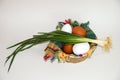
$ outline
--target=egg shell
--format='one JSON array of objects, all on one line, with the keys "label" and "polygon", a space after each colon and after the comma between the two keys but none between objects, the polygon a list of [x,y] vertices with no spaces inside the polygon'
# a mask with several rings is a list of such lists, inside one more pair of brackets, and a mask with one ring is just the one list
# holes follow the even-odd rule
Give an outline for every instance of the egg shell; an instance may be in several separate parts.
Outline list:
[{"label": "egg shell", "polygon": [[89,43],[77,43],[79,44],[75,44],[73,47],[73,53],[76,55],[84,54],[89,51],[90,47]]},{"label": "egg shell", "polygon": [[66,24],[62,27],[61,31],[66,31],[64,32],[72,33],[72,28],[70,24]]},{"label": "egg shell", "polygon": [[73,50],[72,51],[73,45],[71,44],[65,44],[63,47],[64,52],[68,54],[72,54]]},{"label": "egg shell", "polygon": [[86,34],[86,31],[83,27],[79,26],[77,26],[72,29],[72,33],[79,36],[84,36],[85,38]]}]

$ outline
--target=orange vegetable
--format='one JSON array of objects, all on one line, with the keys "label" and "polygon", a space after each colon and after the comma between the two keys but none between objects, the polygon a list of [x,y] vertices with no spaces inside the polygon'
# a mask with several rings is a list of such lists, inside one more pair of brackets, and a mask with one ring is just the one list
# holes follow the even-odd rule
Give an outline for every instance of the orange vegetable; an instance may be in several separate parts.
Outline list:
[{"label": "orange vegetable", "polygon": [[68,54],[72,54],[73,50],[72,49],[73,45],[71,44],[65,44],[63,47],[64,52]]},{"label": "orange vegetable", "polygon": [[79,26],[77,26],[73,28],[72,31],[73,34],[77,34],[76,35],[85,37],[86,35],[86,30],[83,28]]}]

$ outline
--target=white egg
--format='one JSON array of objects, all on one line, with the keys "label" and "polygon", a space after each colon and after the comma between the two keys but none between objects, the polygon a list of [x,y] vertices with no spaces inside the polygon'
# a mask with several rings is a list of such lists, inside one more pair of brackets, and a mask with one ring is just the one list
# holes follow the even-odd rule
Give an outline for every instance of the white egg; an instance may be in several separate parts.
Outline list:
[{"label": "white egg", "polygon": [[66,31],[64,32],[72,33],[72,28],[70,24],[66,24],[62,27],[61,31]]},{"label": "white egg", "polygon": [[91,48],[90,47],[89,43],[77,43],[79,44],[75,44],[73,47],[73,53],[77,55],[83,54],[87,52],[89,52],[87,51]]}]

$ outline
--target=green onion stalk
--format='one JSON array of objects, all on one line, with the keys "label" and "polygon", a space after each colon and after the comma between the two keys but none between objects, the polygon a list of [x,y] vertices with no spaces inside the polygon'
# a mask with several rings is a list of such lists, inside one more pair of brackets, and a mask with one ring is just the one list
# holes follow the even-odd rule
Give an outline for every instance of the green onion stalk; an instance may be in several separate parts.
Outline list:
[{"label": "green onion stalk", "polygon": [[8,70],[8,72],[10,71],[11,67],[16,55],[20,52],[21,52],[34,46],[44,42],[51,41],[55,41],[65,43],[71,44],[82,43],[87,42],[94,43],[102,47],[107,51],[109,51],[109,50],[111,46],[111,42],[110,37],[108,37],[104,40],[94,39],[87,38],[85,37],[79,36],[72,34],[62,31],[54,31],[50,32],[47,32],[49,33],[43,32],[38,32],[38,35],[33,35],[33,37],[31,38],[20,42],[7,48],[8,49],[15,47],[17,47],[13,52],[12,54],[8,56],[5,63],[9,61],[9,59],[11,59]]}]

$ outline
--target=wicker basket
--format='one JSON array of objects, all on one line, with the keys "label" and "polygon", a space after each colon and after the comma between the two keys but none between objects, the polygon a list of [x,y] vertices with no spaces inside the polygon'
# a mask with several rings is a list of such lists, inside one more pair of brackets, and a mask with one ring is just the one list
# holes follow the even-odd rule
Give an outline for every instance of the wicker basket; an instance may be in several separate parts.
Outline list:
[{"label": "wicker basket", "polygon": [[[79,56],[77,56],[73,54],[67,54],[64,52],[63,51],[60,47],[53,42],[50,42],[47,46],[46,50],[45,48],[46,56],[50,57],[48,58],[55,56],[55,59],[58,59],[59,62],[63,62],[76,63],[83,61],[92,55],[92,54],[96,48],[97,45],[95,44],[90,44],[90,48],[88,52],[86,53],[85,54],[85,55],[81,57]],[[52,61],[51,60],[51,62],[52,62]]]},{"label": "wicker basket", "polygon": [[[82,56],[77,56],[73,54],[67,54],[62,50],[61,45],[60,47],[57,43],[56,45],[56,42],[50,42],[47,46],[47,48],[45,50],[45,54],[44,59],[45,61],[49,59],[50,59],[52,63],[55,59],[58,59],[58,62],[62,62],[77,63],[85,60],[89,57],[90,57],[96,48],[97,45],[93,43],[88,43],[90,44],[90,48],[89,51]],[[97,38],[94,32],[90,29],[88,25],[89,24],[89,20],[87,23],[83,23],[79,24],[77,21],[73,21],[69,20],[66,22],[69,22],[70,25],[75,26],[79,26],[83,27],[86,31],[87,33],[86,37],[89,38],[96,39]],[[61,30],[62,26],[60,25],[64,25],[60,23],[62,22],[60,22],[57,26],[57,30]]]}]

